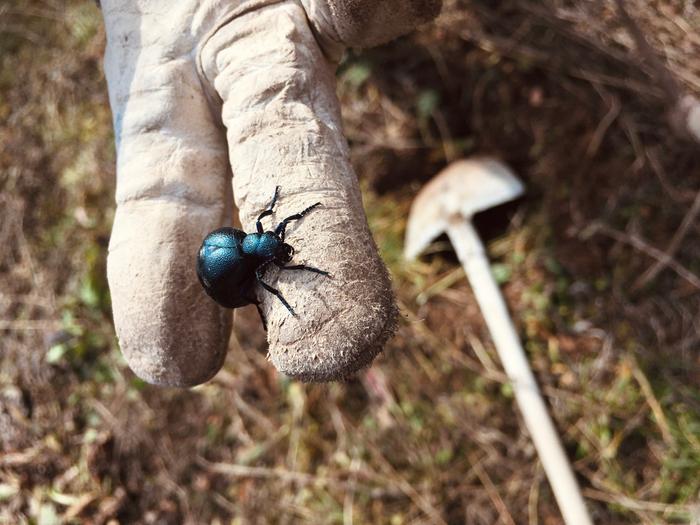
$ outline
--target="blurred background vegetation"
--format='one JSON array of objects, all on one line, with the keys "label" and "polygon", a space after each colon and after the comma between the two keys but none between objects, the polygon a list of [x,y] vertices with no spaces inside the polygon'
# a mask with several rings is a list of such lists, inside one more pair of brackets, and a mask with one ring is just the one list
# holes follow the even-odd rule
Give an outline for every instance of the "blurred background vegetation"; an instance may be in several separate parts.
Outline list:
[{"label": "blurred background vegetation", "polygon": [[[0,11],[0,523],[382,523],[557,524],[560,516],[463,274],[444,239],[423,261],[407,264],[400,257],[407,210],[419,187],[450,160],[472,154],[496,154],[526,180],[529,195],[520,202],[477,219],[530,357],[597,523],[698,523],[700,519],[700,227],[700,148],[672,125],[668,84],[611,2],[447,0],[442,17],[410,36],[369,52],[349,52],[338,72],[344,119],[373,232],[392,273],[401,308],[400,330],[373,367],[344,383],[305,386],[279,376],[265,358],[266,340],[254,309],[240,311],[225,368],[209,383],[191,390],[160,389],[142,383],[127,369],[115,342],[105,275],[106,248],[113,213],[114,153],[110,115],[101,64],[105,36],[98,8],[87,0],[5,0]],[[680,90],[700,95],[700,14],[696,2],[627,0],[629,10]]]}]

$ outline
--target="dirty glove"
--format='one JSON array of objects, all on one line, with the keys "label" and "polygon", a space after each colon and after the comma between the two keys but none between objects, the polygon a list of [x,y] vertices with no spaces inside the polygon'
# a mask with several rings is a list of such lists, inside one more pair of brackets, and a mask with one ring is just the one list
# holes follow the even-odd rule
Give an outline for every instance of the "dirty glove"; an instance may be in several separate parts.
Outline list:
[{"label": "dirty glove", "polygon": [[289,227],[286,240],[297,250],[293,263],[313,266],[330,272],[332,279],[308,272],[268,270],[265,280],[280,290],[299,316],[293,318],[277,298],[258,288],[258,297],[267,320],[270,358],[279,371],[302,380],[323,381],[343,377],[370,363],[391,333],[397,314],[388,276],[368,230],[356,177],[350,165],[335,90],[334,68],[345,46],[361,47],[385,42],[435,15],[441,0],[238,0],[102,0],[107,37],[105,65],[117,145],[117,208],[107,260],[115,324],[120,346],[132,370],[151,383],[179,386],[196,385],[212,377],[222,367],[230,331],[231,311],[218,306],[204,292],[196,277],[195,259],[203,238],[213,229],[231,224],[234,201],[244,230],[253,232],[256,216],[268,205],[277,185],[281,193],[273,218],[267,218],[266,227],[319,201],[323,205]]}]

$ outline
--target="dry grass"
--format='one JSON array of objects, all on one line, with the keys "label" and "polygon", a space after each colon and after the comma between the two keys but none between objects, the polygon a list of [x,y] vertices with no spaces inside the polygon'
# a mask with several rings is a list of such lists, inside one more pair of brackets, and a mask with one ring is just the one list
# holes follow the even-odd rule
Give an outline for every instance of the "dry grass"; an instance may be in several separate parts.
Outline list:
[{"label": "dry grass", "polygon": [[[97,8],[87,2],[47,0],[33,5],[13,0],[0,8],[0,287],[0,523],[228,523],[233,517],[244,523],[560,523],[560,517],[465,279],[444,241],[419,263],[406,264],[400,257],[406,214],[417,189],[451,158],[477,153],[497,154],[509,162],[528,183],[526,200],[478,219],[510,304],[597,523],[693,523],[700,514],[700,366],[698,317],[700,151],[675,135],[668,124],[666,98],[608,0],[589,3],[595,17],[577,3],[449,1],[439,22],[383,48],[348,56],[339,73],[344,116],[373,231],[392,273],[403,313],[400,329],[374,367],[346,384],[305,386],[280,378],[265,359],[265,342],[254,310],[240,313],[226,366],[211,383],[186,392],[144,386],[126,367],[116,348],[104,275],[105,248],[111,222],[114,157],[105,88],[99,64],[104,38]],[[684,91],[698,95],[698,12],[693,3],[667,1],[630,8]]]}]

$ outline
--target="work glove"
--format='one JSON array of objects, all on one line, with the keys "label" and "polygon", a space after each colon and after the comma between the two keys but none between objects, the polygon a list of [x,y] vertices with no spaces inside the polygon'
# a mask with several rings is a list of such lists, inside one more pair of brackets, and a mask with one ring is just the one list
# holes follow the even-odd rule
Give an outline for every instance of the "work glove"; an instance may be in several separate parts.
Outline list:
[{"label": "work glove", "polygon": [[192,386],[210,379],[223,364],[231,326],[231,311],[218,306],[205,294],[196,277],[196,257],[204,236],[216,228],[231,225],[235,203],[243,230],[254,231],[255,221],[279,185],[280,195],[273,217],[265,218],[266,231],[279,221],[319,201],[322,205],[288,228],[286,241],[297,250],[292,264],[306,264],[330,272],[331,278],[309,272],[268,270],[264,279],[280,291],[297,313],[295,318],[274,295],[256,287],[267,322],[270,359],[280,372],[305,381],[326,381],[344,377],[371,362],[392,332],[397,313],[388,275],[367,227],[356,177],[350,164],[335,91],[334,70],[345,46],[364,47],[388,41],[438,14],[441,0],[147,0],[102,0],[107,39],[105,66],[117,146],[117,208],[109,247],[108,272],[115,325],[121,349],[134,373],[152,383],[174,386]]}]

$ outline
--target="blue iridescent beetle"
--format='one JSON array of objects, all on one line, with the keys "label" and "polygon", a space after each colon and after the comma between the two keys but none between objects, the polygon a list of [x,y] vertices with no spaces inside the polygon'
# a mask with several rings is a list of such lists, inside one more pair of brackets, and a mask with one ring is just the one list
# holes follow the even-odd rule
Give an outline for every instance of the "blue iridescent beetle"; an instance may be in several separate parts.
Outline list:
[{"label": "blue iridescent beetle", "polygon": [[321,203],[316,203],[298,213],[285,218],[273,231],[264,231],[262,219],[273,214],[279,193],[278,185],[269,206],[258,216],[255,233],[249,233],[230,227],[226,227],[215,230],[206,236],[198,253],[197,262],[197,273],[199,280],[207,294],[219,304],[227,308],[235,308],[255,303],[264,325],[265,321],[254,290],[256,283],[277,297],[293,316],[295,312],[279,291],[263,281],[264,270],[272,263],[283,270],[304,270],[323,275],[329,276],[328,272],[302,264],[287,266],[294,256],[294,248],[285,242],[286,227],[291,222],[302,218]]}]

